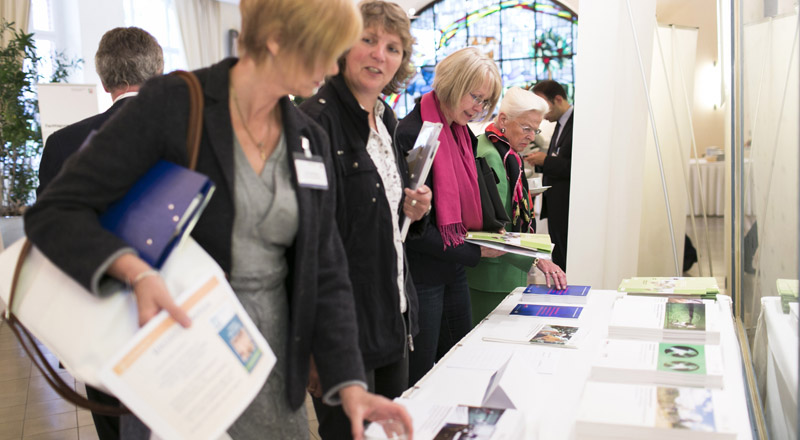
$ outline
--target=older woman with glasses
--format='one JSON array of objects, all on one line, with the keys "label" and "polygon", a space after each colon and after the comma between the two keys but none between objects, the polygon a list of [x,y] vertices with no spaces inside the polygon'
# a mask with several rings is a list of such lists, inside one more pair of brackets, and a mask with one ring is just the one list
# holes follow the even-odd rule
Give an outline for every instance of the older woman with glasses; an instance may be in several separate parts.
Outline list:
[{"label": "older woman with glasses", "polygon": [[[511,87],[503,97],[498,115],[478,138],[477,157],[484,157],[499,178],[498,191],[511,221],[506,228],[510,232],[535,232],[534,214],[527,181],[523,169],[523,161],[519,154],[534,140],[544,115],[548,110],[548,102],[531,92],[517,87]],[[482,258],[478,266],[466,269],[470,290],[473,324],[477,324],[496,307],[511,290],[527,284],[527,273],[534,264],[544,273],[547,285],[560,289],[567,286],[566,276],[560,268],[549,260],[531,258],[514,254],[507,254],[497,258]]]},{"label": "older woman with glasses", "polygon": [[397,142],[405,151],[412,147],[424,121],[443,123],[443,128],[439,136],[440,146],[435,158],[427,184],[432,189],[433,203],[428,226],[420,237],[409,237],[407,241],[408,259],[419,302],[419,332],[414,339],[414,348],[409,357],[409,384],[413,385],[432,367],[434,363],[471,329],[470,299],[465,267],[478,265],[481,257],[497,257],[501,252],[467,243],[463,240],[467,230],[482,230],[482,215],[475,160],[477,140],[466,124],[470,121],[486,118],[488,112],[496,106],[501,90],[501,77],[494,61],[472,46],[454,52],[437,65],[432,92],[422,96],[420,102],[409,115],[400,122],[397,131]]}]

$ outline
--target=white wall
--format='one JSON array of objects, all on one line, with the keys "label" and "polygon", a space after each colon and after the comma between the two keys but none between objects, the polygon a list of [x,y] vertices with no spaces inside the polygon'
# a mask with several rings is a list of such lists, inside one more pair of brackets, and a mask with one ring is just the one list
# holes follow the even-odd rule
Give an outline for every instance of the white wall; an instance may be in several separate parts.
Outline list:
[{"label": "white wall", "polygon": [[[643,146],[646,142],[647,105],[625,0],[609,0],[601,2],[585,2],[581,4],[577,46],[576,89],[581,91],[575,107],[568,257],[570,283],[587,284],[600,289],[615,289],[622,278],[636,275],[638,260],[644,156]],[[630,0],[647,77],[650,71],[655,23],[655,0]]]}]

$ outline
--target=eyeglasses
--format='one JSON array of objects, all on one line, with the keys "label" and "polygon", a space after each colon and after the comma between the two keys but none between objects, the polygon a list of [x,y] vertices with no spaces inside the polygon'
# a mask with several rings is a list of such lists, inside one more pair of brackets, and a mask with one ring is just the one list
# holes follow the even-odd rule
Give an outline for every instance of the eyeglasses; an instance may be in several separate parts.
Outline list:
[{"label": "eyeglasses", "polygon": [[482,99],[482,98],[470,92],[469,94],[471,97],[475,105],[480,105],[484,110],[488,109],[488,108],[490,104],[490,100],[486,99]]},{"label": "eyeglasses", "polygon": [[537,135],[541,133],[541,129],[536,128],[536,129],[533,128],[529,126],[523,125],[517,121],[515,119],[514,123],[515,121],[520,127],[525,135],[532,133],[535,135]]}]

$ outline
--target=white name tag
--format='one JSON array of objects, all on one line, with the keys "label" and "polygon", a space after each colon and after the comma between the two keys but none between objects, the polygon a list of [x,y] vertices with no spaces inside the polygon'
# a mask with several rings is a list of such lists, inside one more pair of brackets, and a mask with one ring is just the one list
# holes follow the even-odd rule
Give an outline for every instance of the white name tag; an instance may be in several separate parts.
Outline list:
[{"label": "white name tag", "polygon": [[301,145],[303,149],[303,153],[294,153],[294,161],[298,184],[301,187],[328,190],[328,182],[326,170],[322,158],[311,154],[308,138],[301,137]]}]

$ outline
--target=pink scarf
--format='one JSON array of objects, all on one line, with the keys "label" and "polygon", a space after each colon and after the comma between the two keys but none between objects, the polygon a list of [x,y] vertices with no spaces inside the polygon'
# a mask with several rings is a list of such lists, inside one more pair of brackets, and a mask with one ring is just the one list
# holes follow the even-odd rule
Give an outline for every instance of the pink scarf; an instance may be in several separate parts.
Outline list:
[{"label": "pink scarf", "polygon": [[441,110],[440,103],[434,91],[422,96],[420,111],[423,121],[438,122],[444,125],[438,137],[440,144],[433,163],[433,190],[437,224],[445,246],[457,246],[463,243],[467,230],[480,230],[482,226],[482,212],[475,160],[468,128],[454,123],[447,128],[447,120]]}]

